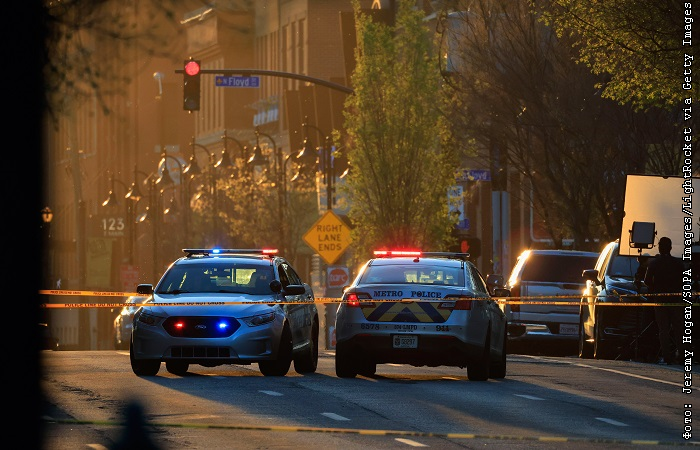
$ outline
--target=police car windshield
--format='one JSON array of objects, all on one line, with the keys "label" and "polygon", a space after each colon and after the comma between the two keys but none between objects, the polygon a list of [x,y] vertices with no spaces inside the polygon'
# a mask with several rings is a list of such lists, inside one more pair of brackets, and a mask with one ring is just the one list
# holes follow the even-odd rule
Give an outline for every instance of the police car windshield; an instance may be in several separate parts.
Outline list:
[{"label": "police car windshield", "polygon": [[412,265],[385,265],[371,266],[367,267],[360,280],[360,284],[416,284],[437,285],[464,286],[464,272],[458,268],[446,267],[423,266]]},{"label": "police car windshield", "polygon": [[268,294],[272,292],[269,286],[274,277],[272,269],[269,265],[264,266],[245,264],[215,264],[210,265],[198,264],[184,264],[170,268],[155,292],[159,294],[210,293],[235,293],[261,295]]}]

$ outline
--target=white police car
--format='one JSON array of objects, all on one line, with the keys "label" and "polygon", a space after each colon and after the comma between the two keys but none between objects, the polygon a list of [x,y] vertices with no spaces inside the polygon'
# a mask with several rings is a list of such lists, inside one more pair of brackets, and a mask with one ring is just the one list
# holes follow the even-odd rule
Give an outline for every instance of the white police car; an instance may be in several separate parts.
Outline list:
[{"label": "white police car", "polygon": [[203,249],[182,249],[187,255],[173,262],[154,289],[150,284],[138,285],[137,293],[153,297],[134,316],[130,353],[131,367],[137,376],[156,376],[162,361],[170,373],[181,375],[187,372],[191,363],[208,367],[229,364],[247,365],[256,362],[262,374],[268,376],[283,376],[287,374],[292,362],[297,373],[309,373],[317,371],[319,320],[313,292],[285,259],[276,255],[277,250]]},{"label": "white police car", "polygon": [[[449,366],[466,367],[468,379],[482,381],[492,378],[503,378],[506,374],[506,318],[496,300],[490,296],[484,279],[465,253],[402,251],[380,251],[364,265],[351,285],[344,292],[336,314],[336,344],[335,367],[337,376],[353,378],[358,374],[369,376],[376,374],[377,364],[388,363],[409,364],[415,366]],[[508,297],[508,290],[496,289],[495,296]]]}]

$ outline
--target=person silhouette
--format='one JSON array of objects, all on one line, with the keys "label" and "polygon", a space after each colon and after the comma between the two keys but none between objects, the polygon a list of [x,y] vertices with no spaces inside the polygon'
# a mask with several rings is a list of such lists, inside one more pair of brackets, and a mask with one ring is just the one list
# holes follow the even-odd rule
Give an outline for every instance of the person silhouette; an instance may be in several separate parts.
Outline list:
[{"label": "person silhouette", "polygon": [[[649,261],[644,280],[653,302],[664,304],[660,306],[654,306],[655,318],[657,323],[662,356],[658,363],[663,364],[680,364],[682,360],[681,343],[683,320],[683,311],[681,306],[667,306],[666,304],[681,303],[681,295],[666,295],[670,294],[681,294],[684,263],[678,258],[671,255],[672,243],[671,239],[664,236],[659,239],[658,244],[659,254]],[[675,352],[679,352],[678,357]]]}]

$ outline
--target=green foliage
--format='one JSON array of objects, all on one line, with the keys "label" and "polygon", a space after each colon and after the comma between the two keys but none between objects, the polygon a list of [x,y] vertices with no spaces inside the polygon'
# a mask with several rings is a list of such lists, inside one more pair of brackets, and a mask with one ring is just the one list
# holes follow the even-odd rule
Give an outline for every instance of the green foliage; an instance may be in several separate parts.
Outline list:
[{"label": "green foliage", "polygon": [[684,28],[684,12],[682,2],[677,0],[662,0],[650,2],[631,0],[604,1],[598,0],[551,0],[541,1],[531,0],[531,4],[542,12],[542,20],[555,29],[559,37],[568,40],[578,53],[578,61],[589,67],[595,74],[608,76],[596,86],[603,89],[603,96],[612,99],[621,104],[629,104],[638,109],[646,109],[653,106],[669,109],[679,104],[682,98],[690,97],[694,91],[684,91],[681,86],[684,54],[691,45],[683,46]]},{"label": "green foliage", "polygon": [[347,100],[345,117],[350,149],[348,155],[352,168],[347,180],[347,192],[352,206],[349,215],[354,227],[352,234],[356,258],[363,259],[375,247],[442,249],[449,238],[453,220],[447,216],[447,187],[453,183],[457,165],[454,153],[446,143],[444,119],[441,113],[440,77],[432,34],[422,22],[422,14],[412,8],[412,1],[400,0],[395,27],[376,22],[360,12],[358,2],[354,2],[358,45],[356,51],[357,64],[353,77],[354,95]]}]

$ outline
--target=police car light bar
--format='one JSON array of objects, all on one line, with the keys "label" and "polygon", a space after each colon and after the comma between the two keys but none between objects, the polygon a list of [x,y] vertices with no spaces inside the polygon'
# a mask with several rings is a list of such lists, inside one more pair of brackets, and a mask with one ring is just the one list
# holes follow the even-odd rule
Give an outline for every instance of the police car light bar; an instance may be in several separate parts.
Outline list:
[{"label": "police car light bar", "polygon": [[442,257],[460,259],[467,259],[470,257],[470,253],[447,252],[423,252],[422,254],[423,256]]},{"label": "police car light bar", "polygon": [[401,250],[378,250],[374,252],[374,256],[410,256],[417,257],[422,255],[422,251],[409,250],[411,251]]},{"label": "police car light bar", "polygon": [[255,254],[270,255],[274,255],[278,253],[278,249],[226,249],[212,248],[210,249],[183,249],[183,252],[190,256],[197,254],[207,255],[214,254]]}]

